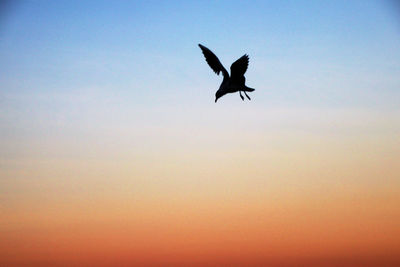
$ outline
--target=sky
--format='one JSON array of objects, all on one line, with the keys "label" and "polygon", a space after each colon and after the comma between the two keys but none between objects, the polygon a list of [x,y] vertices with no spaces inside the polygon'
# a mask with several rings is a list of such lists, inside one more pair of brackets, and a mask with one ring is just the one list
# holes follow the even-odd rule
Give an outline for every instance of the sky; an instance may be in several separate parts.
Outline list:
[{"label": "sky", "polygon": [[[0,10],[0,266],[116,266],[197,266],[395,266],[400,264],[400,86],[400,5],[394,1],[110,1],[1,1]],[[229,94],[213,103],[222,78],[214,74],[207,64],[199,48],[200,43],[212,50],[228,70],[231,63],[244,54],[249,54],[250,62],[246,75],[246,85],[257,90],[250,93],[251,101],[242,101],[238,94]]]}]

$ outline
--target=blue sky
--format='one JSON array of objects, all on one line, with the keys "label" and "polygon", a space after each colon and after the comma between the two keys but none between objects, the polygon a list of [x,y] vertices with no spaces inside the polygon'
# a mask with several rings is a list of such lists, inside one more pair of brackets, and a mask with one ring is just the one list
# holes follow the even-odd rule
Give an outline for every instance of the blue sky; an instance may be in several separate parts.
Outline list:
[{"label": "blue sky", "polygon": [[335,1],[330,3],[319,1],[251,1],[213,1],[189,2],[169,1],[161,4],[157,1],[127,2],[91,1],[22,1],[9,7],[8,16],[3,21],[0,46],[1,52],[2,92],[67,92],[82,87],[106,85],[120,91],[130,91],[143,98],[158,94],[174,95],[183,94],[187,98],[200,82],[205,87],[202,93],[212,100],[214,91],[219,85],[219,78],[211,75],[200,54],[196,43],[202,43],[214,51],[228,68],[233,61],[245,53],[250,54],[251,63],[247,78],[249,85],[259,89],[256,94],[264,96],[263,101],[272,101],[279,104],[308,102],[331,105],[365,105],[395,106],[395,101],[399,100],[398,85],[400,30],[399,19],[390,1]]}]

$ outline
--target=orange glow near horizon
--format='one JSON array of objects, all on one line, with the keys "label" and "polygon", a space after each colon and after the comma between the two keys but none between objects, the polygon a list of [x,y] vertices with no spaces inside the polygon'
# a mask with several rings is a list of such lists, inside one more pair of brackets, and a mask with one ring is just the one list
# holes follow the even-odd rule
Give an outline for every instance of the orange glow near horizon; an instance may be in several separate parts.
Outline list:
[{"label": "orange glow near horizon", "polygon": [[373,259],[398,260],[398,238],[400,234],[398,226],[398,195],[386,195],[373,197],[379,199],[378,203],[371,198],[343,196],[339,199],[325,198],[303,200],[281,201],[277,199],[255,199],[243,198],[244,202],[238,200],[220,199],[193,199],[186,196],[178,197],[173,201],[166,198],[144,201],[139,204],[134,200],[120,199],[114,203],[104,203],[98,200],[93,203],[85,203],[89,207],[82,207],[82,203],[61,203],[27,214],[16,214],[7,220],[10,224],[3,227],[2,240],[0,244],[1,258],[7,260],[2,264],[27,262],[46,263],[90,263],[95,265],[134,264],[200,264],[247,263],[252,262],[289,264],[297,261],[305,263],[319,260],[323,261],[346,259],[363,260],[360,264]]},{"label": "orange glow near horizon", "polygon": [[[178,265],[212,266],[225,265],[247,265],[288,266],[297,264],[311,266],[377,266],[381,264],[393,266],[399,262],[400,213],[399,206],[400,198],[396,187],[388,186],[395,183],[398,168],[393,161],[373,159],[376,164],[368,165],[369,157],[360,157],[357,164],[366,168],[349,170],[345,159],[331,158],[318,154],[318,160],[311,157],[315,152],[309,146],[310,150],[302,154],[312,158],[305,158],[289,155],[292,165],[285,167],[280,165],[282,158],[270,159],[271,166],[262,165],[260,158],[233,159],[212,164],[205,158],[195,165],[179,167],[186,157],[174,158],[141,170],[139,166],[121,160],[110,165],[96,161],[82,165],[78,161],[68,163],[64,160],[42,163],[30,164],[23,176],[42,176],[42,184],[29,181],[20,185],[21,189],[29,185],[25,196],[29,203],[15,201],[2,208],[0,251],[1,264],[6,266],[31,265],[87,265],[112,266],[116,264],[153,266]],[[383,180],[389,183],[367,184],[386,172],[389,167],[394,173],[387,173]],[[60,177],[50,182],[46,177]],[[219,173],[213,178],[209,173]]]}]

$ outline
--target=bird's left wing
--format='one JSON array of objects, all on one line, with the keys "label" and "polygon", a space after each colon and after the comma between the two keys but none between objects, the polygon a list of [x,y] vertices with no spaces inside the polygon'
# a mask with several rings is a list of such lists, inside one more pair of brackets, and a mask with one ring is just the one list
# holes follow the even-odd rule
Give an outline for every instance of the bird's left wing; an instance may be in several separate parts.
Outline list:
[{"label": "bird's left wing", "polygon": [[221,63],[216,55],[210,50],[206,47],[200,44],[199,45],[199,46],[201,49],[209,66],[213,69],[214,72],[219,75],[220,72],[222,71],[224,78],[229,78],[229,74]]}]

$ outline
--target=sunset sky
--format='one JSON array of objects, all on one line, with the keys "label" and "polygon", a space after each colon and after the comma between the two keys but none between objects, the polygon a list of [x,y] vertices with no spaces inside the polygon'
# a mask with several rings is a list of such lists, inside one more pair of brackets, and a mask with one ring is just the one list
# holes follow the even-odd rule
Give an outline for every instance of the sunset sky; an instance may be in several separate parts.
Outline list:
[{"label": "sunset sky", "polygon": [[[0,6],[0,266],[313,266],[400,266],[400,4],[390,0],[310,1],[1,1]],[[255,89],[251,101],[242,101],[238,94],[228,94],[214,104],[215,94],[223,78],[212,73],[197,44],[204,44],[215,53],[228,70],[231,63],[246,53],[251,57],[245,84]]]}]

